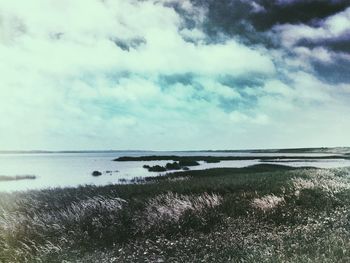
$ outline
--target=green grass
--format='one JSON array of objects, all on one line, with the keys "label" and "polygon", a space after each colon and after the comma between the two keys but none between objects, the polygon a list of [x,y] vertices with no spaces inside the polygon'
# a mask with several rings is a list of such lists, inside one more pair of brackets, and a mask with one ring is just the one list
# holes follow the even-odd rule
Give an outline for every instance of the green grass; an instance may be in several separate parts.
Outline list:
[{"label": "green grass", "polygon": [[328,170],[311,168],[293,168],[285,166],[263,164],[245,168],[220,168],[207,170],[179,172],[160,177],[151,177],[138,184],[99,186],[86,186],[75,188],[53,189],[5,194],[0,194],[0,262],[216,262],[350,262],[350,193],[349,170],[345,168]]}]

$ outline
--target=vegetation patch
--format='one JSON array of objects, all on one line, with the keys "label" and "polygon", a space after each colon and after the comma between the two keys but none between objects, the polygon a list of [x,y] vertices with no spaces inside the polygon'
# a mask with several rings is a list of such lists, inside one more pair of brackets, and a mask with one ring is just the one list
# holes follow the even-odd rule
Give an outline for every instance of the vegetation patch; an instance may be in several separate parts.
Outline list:
[{"label": "vegetation patch", "polygon": [[181,160],[178,162],[167,163],[165,166],[155,165],[156,166],[143,165],[143,168],[147,169],[150,172],[160,172],[178,170],[189,170],[188,166],[195,166],[200,165],[197,161],[187,160]]},{"label": "vegetation patch", "polygon": [[102,174],[102,172],[98,171],[93,171],[92,174],[92,176],[101,176]]},{"label": "vegetation patch", "polygon": [[257,209],[259,209],[265,212],[273,209],[280,205],[284,204],[285,202],[284,197],[279,197],[272,194],[273,195],[267,195],[260,198],[254,198],[252,202],[252,206]]}]

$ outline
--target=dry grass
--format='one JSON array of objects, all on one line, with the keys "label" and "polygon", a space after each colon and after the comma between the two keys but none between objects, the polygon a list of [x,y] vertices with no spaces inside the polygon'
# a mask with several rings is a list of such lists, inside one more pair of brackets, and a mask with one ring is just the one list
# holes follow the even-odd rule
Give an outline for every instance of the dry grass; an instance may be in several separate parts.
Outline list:
[{"label": "dry grass", "polygon": [[324,191],[329,194],[333,195],[341,192],[345,190],[350,190],[350,178],[347,176],[336,176],[336,170],[316,170],[309,174],[308,178],[292,178],[292,185],[295,191],[295,195],[298,196],[300,195],[300,191],[307,189],[318,189]]},{"label": "dry grass", "polygon": [[89,225],[93,228],[95,232],[105,229],[106,215],[110,217],[109,222],[118,221],[118,213],[127,202],[119,198],[108,198],[101,196],[95,196],[84,200],[73,202],[64,208],[58,209],[49,209],[49,211],[22,211],[19,205],[21,202],[14,204],[15,211],[6,211],[4,208],[0,214],[0,247],[3,251],[0,251],[0,262],[25,262],[34,255],[37,254],[44,258],[48,255],[56,254],[62,252],[62,247],[71,246],[74,241],[79,237],[83,239],[88,237],[87,228]]},{"label": "dry grass", "polygon": [[10,236],[23,227],[29,227],[29,224],[46,230],[50,229],[55,230],[62,230],[63,225],[62,222],[69,224],[80,223],[83,219],[92,214],[96,214],[100,212],[116,212],[121,209],[126,202],[125,200],[118,198],[107,198],[100,196],[96,196],[91,198],[77,202],[73,202],[65,208],[56,210],[57,211],[50,210],[49,212],[28,214],[29,213],[22,213],[18,211],[10,212],[4,210],[0,215],[0,235],[6,235]]},{"label": "dry grass", "polygon": [[285,202],[285,201],[284,197],[279,197],[272,194],[273,195],[266,195],[260,198],[257,198],[253,199],[252,203],[251,203],[254,208],[261,210],[265,212],[273,209],[280,205],[284,204]]},{"label": "dry grass", "polygon": [[155,226],[161,226],[165,224],[172,224],[170,223],[178,224],[182,217],[187,213],[191,213],[197,216],[203,215],[209,210],[214,208],[220,205],[223,199],[220,195],[204,193],[198,196],[181,195],[173,192],[168,192],[168,193],[159,195],[147,201],[145,210],[142,216],[144,223],[145,229],[151,228]]}]

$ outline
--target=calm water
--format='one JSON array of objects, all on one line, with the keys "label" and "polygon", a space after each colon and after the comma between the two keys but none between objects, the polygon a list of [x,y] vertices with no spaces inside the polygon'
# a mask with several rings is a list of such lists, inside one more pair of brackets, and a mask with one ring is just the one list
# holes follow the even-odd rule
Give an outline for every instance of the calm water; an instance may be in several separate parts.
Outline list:
[{"label": "calm water", "polygon": [[[38,189],[52,187],[59,187],[74,186],[90,184],[102,185],[112,183],[118,183],[118,180],[122,178],[129,179],[153,175],[157,175],[159,173],[152,173],[141,167],[145,164],[152,165],[158,164],[165,165],[168,161],[132,162],[114,162],[113,159],[122,156],[164,155],[184,155],[189,156],[193,155],[242,156],[276,156],[280,155],[289,156],[294,159],[300,156],[320,156],[329,154],[298,154],[294,153],[288,154],[260,153],[250,153],[244,152],[240,153],[198,152],[102,152],[98,153],[67,153],[33,154],[0,154],[0,175],[6,175],[10,176],[21,175],[36,175],[38,179],[32,180],[25,180],[5,182],[0,182],[0,191],[19,191],[31,189]],[[330,159],[319,161],[303,161],[276,163],[297,166],[312,166],[324,168],[341,167],[350,166],[350,161],[341,159],[338,160]],[[259,163],[259,160],[250,160],[248,161],[223,161],[219,163],[208,164],[200,161],[201,166],[191,167],[191,169],[202,169],[218,167],[244,167]],[[94,177],[90,174],[95,170],[103,172],[103,176]],[[111,173],[106,173],[106,171],[111,171]]]}]

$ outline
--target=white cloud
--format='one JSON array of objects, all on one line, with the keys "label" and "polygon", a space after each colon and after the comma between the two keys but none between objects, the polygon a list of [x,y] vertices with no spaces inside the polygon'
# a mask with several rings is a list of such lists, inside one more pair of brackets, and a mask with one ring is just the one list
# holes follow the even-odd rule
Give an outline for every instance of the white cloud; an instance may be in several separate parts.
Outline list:
[{"label": "white cloud", "polygon": [[257,124],[261,125],[262,124],[266,124],[269,122],[269,118],[267,115],[263,114],[258,114],[254,116],[250,116],[242,113],[238,111],[234,111],[229,114],[230,120],[231,120],[235,123],[242,124],[249,124],[254,123],[252,124]]},{"label": "white cloud", "polygon": [[[37,69],[53,73],[71,74],[75,71],[88,70],[109,70],[128,71],[145,73],[154,72],[170,73],[197,72],[205,74],[215,74],[224,73],[241,74],[248,71],[270,74],[274,72],[274,66],[269,57],[263,55],[264,50],[254,50],[239,44],[234,41],[211,45],[190,43],[185,41],[178,32],[181,20],[178,14],[172,9],[150,1],[139,2],[127,1],[108,1],[104,4],[100,1],[64,1],[57,5],[50,2],[39,0],[29,6],[22,6],[21,2],[13,1],[9,4],[3,5],[0,13],[3,21],[1,28],[6,36],[2,43],[11,43],[6,56],[2,58],[3,63],[14,61]],[[127,42],[131,39],[136,37],[145,40],[145,44],[136,49],[132,49],[128,52],[117,47],[111,40],[115,38],[123,39]],[[200,31],[192,30],[192,38],[201,35]],[[12,24],[11,19],[19,22]],[[52,38],[59,35],[59,39]]]},{"label": "white cloud", "polygon": [[[92,0],[60,1],[33,0],[29,2],[0,0],[0,102],[0,149],[31,149],[36,148],[61,149],[146,148],[150,149],[229,148],[264,147],[283,144],[291,134],[277,129],[298,126],[300,119],[315,127],[320,127],[313,114],[305,114],[298,119],[303,110],[310,112],[312,103],[326,104],[336,100],[330,94],[330,88],[309,73],[289,72],[290,67],[275,53],[261,47],[250,47],[231,39],[217,43],[204,42],[206,36],[200,27],[185,29],[182,18],[171,8],[171,4],[180,4],[181,8],[200,22],[204,19],[205,11],[194,7],[188,0],[136,1],[131,0],[103,1]],[[263,81],[260,87],[243,87],[238,84],[227,85],[219,81],[224,76]],[[183,74],[192,75],[192,82],[161,83],[161,76],[177,76]],[[327,105],[324,116],[329,122],[336,109],[348,112],[342,105],[335,107]],[[289,83],[276,79],[277,74],[285,75],[296,81]],[[312,56],[320,51],[299,50],[301,56]],[[339,33],[342,22],[329,22]],[[119,40],[125,45],[133,43],[128,50],[117,45]],[[267,138],[263,143],[260,139],[260,133]],[[222,106],[222,101],[229,101],[227,105]],[[327,53],[323,53],[323,59],[327,60]],[[301,111],[294,111],[299,105]],[[269,139],[273,135],[276,141]]]},{"label": "white cloud", "polygon": [[268,80],[264,85],[264,89],[267,93],[278,94],[282,95],[286,97],[290,96],[294,96],[295,92],[292,88],[287,85],[279,80],[271,79],[273,80]]}]

